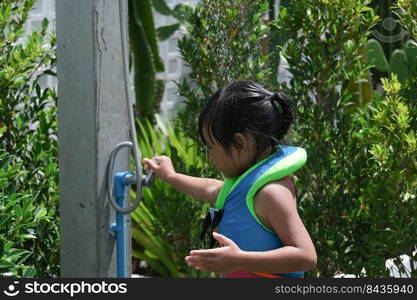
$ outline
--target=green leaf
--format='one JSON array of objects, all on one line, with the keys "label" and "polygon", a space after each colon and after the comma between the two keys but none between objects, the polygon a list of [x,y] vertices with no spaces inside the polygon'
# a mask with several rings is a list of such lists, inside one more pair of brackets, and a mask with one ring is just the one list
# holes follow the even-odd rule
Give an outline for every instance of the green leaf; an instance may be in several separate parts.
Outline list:
[{"label": "green leaf", "polygon": [[164,267],[160,262],[160,261],[145,254],[135,250],[132,250],[132,256],[138,258],[147,262],[151,268],[160,274],[161,276],[166,278],[171,277],[170,274]]},{"label": "green leaf", "polygon": [[1,229],[4,225],[4,224],[8,223],[8,222],[11,218],[13,216],[9,215],[3,215],[1,216],[0,217],[0,227]]},{"label": "green leaf", "polygon": [[23,240],[28,239],[36,239],[36,236],[32,234],[23,234],[18,237],[22,238]]},{"label": "green leaf", "polygon": [[392,72],[398,76],[398,80],[401,82],[405,80],[408,77],[409,73],[408,64],[408,60],[404,50],[397,49],[392,53],[391,57],[390,62],[391,73]]},{"label": "green leaf", "polygon": [[267,11],[269,7],[269,3],[266,1],[264,2],[260,5],[259,11],[260,10],[261,12],[265,12]]},{"label": "green leaf", "polygon": [[166,0],[152,0],[153,2],[153,6],[155,10],[159,13],[163,15],[167,15],[168,16],[172,15],[173,11],[169,8],[165,1]]},{"label": "green leaf", "polygon": [[410,152],[413,152],[417,150],[417,140],[413,130],[410,130],[405,136],[405,140],[407,144],[410,149]]},{"label": "green leaf", "polygon": [[14,264],[10,262],[4,261],[6,260],[1,259],[0,262],[0,269],[9,268],[14,267]]},{"label": "green leaf", "polygon": [[38,207],[35,211],[34,215],[34,219],[36,220],[40,219],[46,215],[47,215],[47,211],[46,209],[42,207]]},{"label": "green leaf", "polygon": [[26,268],[23,274],[23,277],[26,278],[33,278],[35,276],[36,272],[35,268],[33,266],[29,266],[31,267]]},{"label": "green leaf", "polygon": [[178,271],[177,267],[170,254],[165,250],[167,249],[160,248],[147,236],[141,231],[137,229],[133,228],[132,231],[132,235],[135,239],[138,242],[146,249],[148,249],[158,257],[170,271],[173,277],[177,277]]},{"label": "green leaf", "polygon": [[[132,10],[132,15],[128,15],[138,26],[142,27],[145,36],[144,40],[146,44],[146,47],[150,47],[156,69],[160,72],[163,71],[164,68],[162,60],[159,55],[159,51],[156,37],[156,33],[154,23],[153,15],[150,3],[150,0],[142,0],[138,1],[133,1]],[[130,36],[134,39],[130,41],[135,44],[139,43],[140,40],[136,38],[140,36]]]},{"label": "green leaf", "polygon": [[158,37],[160,41],[164,41],[171,37],[175,32],[176,31],[179,29],[180,25],[179,23],[176,24],[159,27],[157,30]]},{"label": "green leaf", "polygon": [[264,72],[260,72],[256,74],[256,77],[259,81],[260,80],[264,79],[265,75],[265,73]]},{"label": "green leaf", "polygon": [[48,70],[44,71],[44,74],[52,76],[56,76],[55,77],[57,76],[56,72],[55,72],[52,70]]},{"label": "green leaf", "polygon": [[187,23],[186,18],[189,12],[192,8],[190,8],[190,6],[183,4],[177,4],[174,9],[173,14],[173,15],[179,22],[183,24]]},{"label": "green leaf", "polygon": [[370,64],[374,65],[377,69],[383,72],[390,72],[390,66],[385,56],[383,49],[381,45],[378,41],[374,39],[371,39],[367,42],[368,56]]},{"label": "green leaf", "polygon": [[9,242],[11,241],[7,242],[4,244],[4,249],[5,251],[9,251],[12,247],[13,246],[13,242]]},{"label": "green leaf", "polygon": [[36,84],[35,87],[36,94],[38,98],[41,98],[41,94],[42,96],[41,92],[41,88],[39,84]]},{"label": "green leaf", "polygon": [[139,1],[129,0],[129,35],[134,64],[134,82],[136,93],[136,104],[142,117],[146,117],[151,118],[153,114],[153,109],[157,94],[157,84],[156,73],[164,71],[164,66],[162,60],[159,55],[157,40],[150,0],[143,0]]},{"label": "green leaf", "polygon": [[0,158],[0,168],[4,170],[5,171],[7,171],[7,169],[12,159],[12,157],[13,156],[9,155],[4,156],[6,157]]},{"label": "green leaf", "polygon": [[15,207],[16,218],[19,219],[23,218],[22,217],[22,209],[20,205],[18,203]]},{"label": "green leaf", "polygon": [[19,258],[24,255],[30,254],[32,253],[28,251],[23,249],[12,249],[8,252],[7,257],[13,261],[17,260]]},{"label": "green leaf", "polygon": [[408,62],[414,66],[414,68],[417,68],[417,42],[413,40],[409,40],[404,44],[403,48],[407,56]]},{"label": "green leaf", "polygon": [[49,24],[49,22],[47,18],[45,18],[47,17],[43,18],[42,23],[42,31],[46,31]]}]

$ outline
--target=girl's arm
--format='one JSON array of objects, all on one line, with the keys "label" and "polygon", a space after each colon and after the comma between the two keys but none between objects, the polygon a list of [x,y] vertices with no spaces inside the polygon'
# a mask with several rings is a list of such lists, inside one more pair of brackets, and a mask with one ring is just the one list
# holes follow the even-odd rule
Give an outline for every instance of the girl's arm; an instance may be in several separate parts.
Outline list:
[{"label": "girl's arm", "polygon": [[202,201],[213,203],[216,201],[218,193],[223,185],[223,181],[207,178],[202,178],[185,175],[176,172],[169,157],[165,156],[156,156],[152,160],[145,158],[143,161],[147,170],[153,169],[155,175],[178,190],[195,198]]},{"label": "girl's arm", "polygon": [[186,262],[191,266],[201,269],[222,273],[237,271],[278,273],[289,273],[309,270],[315,267],[317,259],[315,249],[307,231],[302,222],[298,214],[296,206],[296,201],[290,190],[282,184],[274,183],[266,186],[259,191],[255,197],[255,210],[260,218],[265,224],[276,232],[285,246],[281,248],[268,251],[261,251],[257,252],[241,250],[233,241],[222,235],[214,233],[214,237],[224,246],[219,248],[206,250],[194,250],[190,252],[190,256],[186,256]]},{"label": "girl's arm", "polygon": [[310,237],[297,211],[297,202],[295,197],[292,193],[289,184],[283,180],[280,180],[267,185],[259,191],[255,198],[255,211],[265,226],[276,232],[285,246],[279,249],[270,251],[246,253],[242,257],[245,269],[250,270],[261,268],[267,272],[275,273],[277,269],[281,273],[285,273],[297,271],[306,271],[315,267],[317,259],[315,249]]}]

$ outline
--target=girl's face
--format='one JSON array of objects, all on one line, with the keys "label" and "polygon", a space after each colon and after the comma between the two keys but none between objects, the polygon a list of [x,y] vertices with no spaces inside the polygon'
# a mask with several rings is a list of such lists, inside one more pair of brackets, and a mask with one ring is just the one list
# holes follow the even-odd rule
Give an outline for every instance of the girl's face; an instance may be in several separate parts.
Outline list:
[{"label": "girl's face", "polygon": [[255,155],[253,146],[254,140],[246,137],[241,134],[237,134],[237,143],[242,147],[238,149],[232,145],[231,149],[230,154],[223,148],[223,146],[216,141],[212,141],[209,137],[206,130],[203,130],[203,134],[208,148],[208,156],[218,170],[223,173],[225,177],[236,177],[240,175],[250,167],[250,163]]}]

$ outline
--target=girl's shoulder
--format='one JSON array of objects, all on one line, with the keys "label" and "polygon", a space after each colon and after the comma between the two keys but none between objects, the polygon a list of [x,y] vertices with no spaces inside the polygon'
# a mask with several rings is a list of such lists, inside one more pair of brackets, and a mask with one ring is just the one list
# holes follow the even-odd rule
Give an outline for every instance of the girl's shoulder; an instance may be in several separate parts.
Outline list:
[{"label": "girl's shoulder", "polygon": [[261,188],[260,189],[254,199],[259,198],[265,198],[284,196],[292,196],[295,200],[296,196],[295,189],[293,184],[289,177],[285,177],[285,178],[278,180],[272,181],[268,183]]},{"label": "girl's shoulder", "polygon": [[296,208],[296,200],[291,181],[287,179],[283,179],[279,180],[273,181],[263,186],[257,193],[254,198],[254,208],[257,215],[263,224],[268,228],[272,230],[271,222],[271,218],[277,218],[284,219],[288,214],[292,214]]}]

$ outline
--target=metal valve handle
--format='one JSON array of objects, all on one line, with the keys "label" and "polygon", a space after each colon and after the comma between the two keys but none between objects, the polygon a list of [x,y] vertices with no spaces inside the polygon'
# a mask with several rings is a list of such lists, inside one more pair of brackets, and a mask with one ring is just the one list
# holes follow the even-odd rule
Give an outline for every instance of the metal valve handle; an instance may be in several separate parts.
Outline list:
[{"label": "metal valve handle", "polygon": [[[139,185],[139,188],[137,185],[137,193],[141,193],[136,195],[136,199],[132,206],[128,205],[125,209],[116,203],[113,193],[114,185],[113,175],[114,167],[114,162],[116,157],[118,153],[121,149],[126,147],[133,148],[133,143],[125,141],[127,142],[122,142],[116,145],[110,155],[108,167],[107,172],[108,195],[111,204],[115,210],[125,214],[129,213],[133,211],[138,207],[140,200],[142,196],[143,187],[149,187],[153,185],[154,181],[154,171],[151,169],[147,175],[140,175],[140,180],[138,180],[138,173],[129,173],[124,175],[125,185],[134,184]],[[158,164],[160,163],[156,158],[152,160]],[[137,165],[141,165],[139,161]],[[140,166],[140,172],[142,169]]]},{"label": "metal valve handle", "polygon": [[[154,171],[155,170],[151,169],[146,176],[142,176],[142,184],[147,187],[151,187],[153,185],[154,181]],[[160,164],[159,160],[155,158],[151,160],[153,161],[158,165]]]}]

